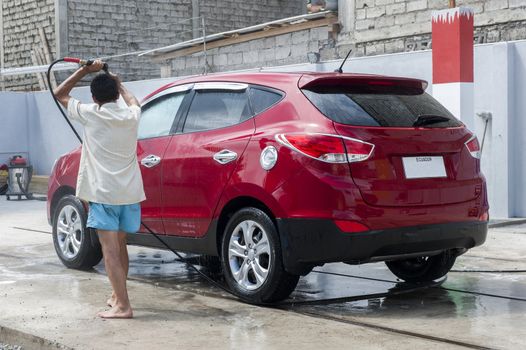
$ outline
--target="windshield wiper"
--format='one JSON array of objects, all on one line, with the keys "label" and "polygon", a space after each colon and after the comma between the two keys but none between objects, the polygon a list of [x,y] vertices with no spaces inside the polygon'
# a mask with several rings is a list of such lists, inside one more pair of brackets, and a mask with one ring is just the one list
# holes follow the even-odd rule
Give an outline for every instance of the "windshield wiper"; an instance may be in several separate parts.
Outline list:
[{"label": "windshield wiper", "polygon": [[446,117],[437,115],[425,114],[421,115],[419,115],[416,120],[413,124],[413,127],[416,127],[428,125],[437,123],[449,121],[450,119]]}]

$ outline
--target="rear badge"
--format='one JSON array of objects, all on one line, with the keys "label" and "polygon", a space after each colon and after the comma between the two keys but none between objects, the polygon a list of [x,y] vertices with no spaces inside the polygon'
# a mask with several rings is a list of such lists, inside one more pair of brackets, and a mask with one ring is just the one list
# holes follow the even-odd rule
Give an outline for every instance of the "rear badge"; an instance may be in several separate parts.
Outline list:
[{"label": "rear badge", "polygon": [[432,178],[447,177],[443,157],[439,156],[421,156],[419,157],[404,157],[402,158],[404,169],[406,179],[425,178]]}]

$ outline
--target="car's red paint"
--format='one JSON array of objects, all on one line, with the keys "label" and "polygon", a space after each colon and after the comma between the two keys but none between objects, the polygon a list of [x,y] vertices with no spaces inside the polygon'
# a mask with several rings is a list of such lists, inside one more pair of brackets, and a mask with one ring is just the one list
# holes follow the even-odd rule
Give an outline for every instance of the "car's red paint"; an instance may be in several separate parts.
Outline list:
[{"label": "car's red paint", "polygon": [[[472,135],[465,127],[447,128],[392,128],[351,126],[336,123],[322,115],[297,87],[315,83],[324,84],[342,79],[363,82],[368,80],[389,81],[388,77],[327,73],[245,73],[201,76],[180,80],[159,89],[145,99],[150,99],[166,89],[176,85],[208,81],[239,82],[271,87],[283,92],[284,98],[277,104],[245,122],[225,128],[186,134],[179,134],[139,141],[138,160],[151,153],[162,154],[162,166],[150,169],[141,168],[148,200],[142,203],[143,218],[159,232],[184,237],[201,237],[208,231],[213,220],[220,219],[225,207],[236,199],[247,198],[262,204],[275,219],[326,219],[339,222],[342,227],[365,227],[376,230],[422,225],[487,220],[488,207],[485,180],[480,171],[480,160],[471,156],[465,144]],[[375,146],[370,158],[362,162],[331,164],[312,159],[277,142],[276,135],[282,133],[315,133],[346,136],[371,143]],[[401,157],[443,155],[448,176],[446,178],[404,179]],[[50,216],[57,191],[64,186],[74,188],[79,156],[78,150],[59,159],[51,177],[48,196]],[[275,146],[279,156],[276,166],[269,171],[263,170],[259,162],[261,151],[268,146]],[[238,155],[237,161],[221,166],[211,158],[213,154],[225,148],[235,151]],[[397,78],[392,81],[408,86],[425,88],[425,81]],[[355,222],[347,225],[344,221]]]},{"label": "car's red paint", "polygon": [[255,130],[253,117],[245,122],[230,127],[208,131],[174,135],[165,155],[163,165],[163,216],[167,234],[195,237],[202,237],[207,231],[224,188],[228,183],[238,164],[237,160],[223,165],[213,160],[213,155],[222,150],[227,149],[242,155]]},{"label": "car's red paint", "polygon": [[[141,165],[140,167],[143,180],[144,189],[147,199],[141,203],[141,209],[142,219],[150,228],[159,233],[165,233],[165,229],[162,218],[162,205],[163,207],[162,194],[163,189],[162,180],[163,178],[162,167],[158,166],[150,168]],[[150,155],[159,155],[162,159],[171,140],[171,136],[160,137],[142,140],[137,144],[137,156],[139,160]]]}]

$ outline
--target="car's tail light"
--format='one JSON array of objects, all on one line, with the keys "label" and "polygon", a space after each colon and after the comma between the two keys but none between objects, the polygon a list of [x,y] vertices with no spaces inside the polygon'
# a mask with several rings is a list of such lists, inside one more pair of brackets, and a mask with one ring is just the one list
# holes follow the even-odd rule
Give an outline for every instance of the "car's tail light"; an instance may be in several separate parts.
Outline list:
[{"label": "car's tail light", "polygon": [[356,162],[365,160],[370,157],[374,148],[373,144],[367,143],[360,140],[344,137],[338,135],[306,133],[304,134],[280,134],[276,135],[276,140],[282,144],[292,149],[309,157],[322,161],[330,163],[337,163]]},{"label": "car's tail light", "polygon": [[465,144],[465,145],[472,156],[477,159],[480,159],[481,155],[481,151],[479,143],[477,138],[474,134]]}]

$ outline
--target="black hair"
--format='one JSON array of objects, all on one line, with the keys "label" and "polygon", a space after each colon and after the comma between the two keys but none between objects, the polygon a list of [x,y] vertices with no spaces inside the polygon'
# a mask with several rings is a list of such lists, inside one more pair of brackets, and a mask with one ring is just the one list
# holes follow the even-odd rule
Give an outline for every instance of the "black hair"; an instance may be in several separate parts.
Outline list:
[{"label": "black hair", "polygon": [[118,85],[115,79],[110,76],[110,74],[102,73],[95,76],[90,85],[91,92],[94,98],[101,104],[117,100],[119,96]]}]

